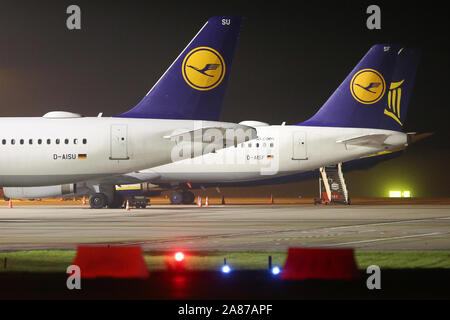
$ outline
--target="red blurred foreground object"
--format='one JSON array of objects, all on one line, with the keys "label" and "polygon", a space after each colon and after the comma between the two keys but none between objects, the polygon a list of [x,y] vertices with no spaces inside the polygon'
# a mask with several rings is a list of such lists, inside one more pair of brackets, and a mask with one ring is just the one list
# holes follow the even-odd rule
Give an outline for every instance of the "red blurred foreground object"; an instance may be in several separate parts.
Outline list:
[{"label": "red blurred foreground object", "polygon": [[81,278],[96,278],[100,277],[119,278],[147,278],[149,275],[145,262],[142,255],[142,251],[140,246],[124,247],[106,247],[84,246],[79,246],[77,249],[77,254],[73,263],[75,265],[79,266],[81,271]]},{"label": "red blurred foreground object", "polygon": [[281,274],[281,279],[297,280],[312,279],[353,279],[359,277],[359,272],[355,261],[353,249],[326,249],[304,248],[289,248],[288,255],[285,265]]}]

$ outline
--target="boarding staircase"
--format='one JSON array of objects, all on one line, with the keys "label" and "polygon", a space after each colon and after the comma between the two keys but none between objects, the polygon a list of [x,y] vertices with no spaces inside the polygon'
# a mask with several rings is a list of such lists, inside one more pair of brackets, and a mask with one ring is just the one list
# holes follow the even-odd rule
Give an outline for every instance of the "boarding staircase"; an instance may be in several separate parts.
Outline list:
[{"label": "boarding staircase", "polygon": [[323,203],[328,203],[332,202],[350,204],[347,188],[342,170],[342,162],[336,165],[323,167],[319,168],[321,175],[319,179],[319,192],[321,199]]}]

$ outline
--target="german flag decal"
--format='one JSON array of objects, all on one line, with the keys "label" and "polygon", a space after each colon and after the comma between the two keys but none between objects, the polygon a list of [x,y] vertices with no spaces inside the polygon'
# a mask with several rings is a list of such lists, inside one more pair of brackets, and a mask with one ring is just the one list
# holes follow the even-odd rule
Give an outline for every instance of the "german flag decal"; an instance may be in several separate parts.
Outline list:
[{"label": "german flag decal", "polygon": [[78,159],[87,159],[87,154],[78,154]]}]

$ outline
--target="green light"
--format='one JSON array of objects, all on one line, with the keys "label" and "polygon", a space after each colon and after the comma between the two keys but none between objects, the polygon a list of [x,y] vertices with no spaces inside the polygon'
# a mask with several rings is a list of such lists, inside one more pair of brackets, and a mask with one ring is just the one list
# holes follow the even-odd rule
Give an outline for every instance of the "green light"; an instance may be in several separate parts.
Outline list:
[{"label": "green light", "polygon": [[411,192],[409,191],[403,191],[403,197],[406,198],[410,198],[411,196]]},{"label": "green light", "polygon": [[389,197],[392,198],[401,198],[402,196],[402,192],[400,191],[389,191]]}]

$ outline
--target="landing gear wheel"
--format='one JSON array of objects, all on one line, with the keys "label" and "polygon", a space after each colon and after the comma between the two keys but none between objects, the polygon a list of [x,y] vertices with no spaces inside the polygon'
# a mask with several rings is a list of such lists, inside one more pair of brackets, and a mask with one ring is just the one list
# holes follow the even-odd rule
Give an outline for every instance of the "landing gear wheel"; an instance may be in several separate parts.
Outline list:
[{"label": "landing gear wheel", "polygon": [[89,203],[91,208],[96,209],[100,209],[106,206],[107,204],[107,197],[102,193],[95,193],[95,194],[90,196],[89,199]]},{"label": "landing gear wheel", "polygon": [[190,204],[194,203],[195,199],[195,194],[190,191],[186,191],[182,193],[182,203],[185,204]]},{"label": "landing gear wheel", "polygon": [[170,200],[171,204],[181,204],[183,201],[183,197],[182,193],[178,192],[172,192],[170,195]]}]

